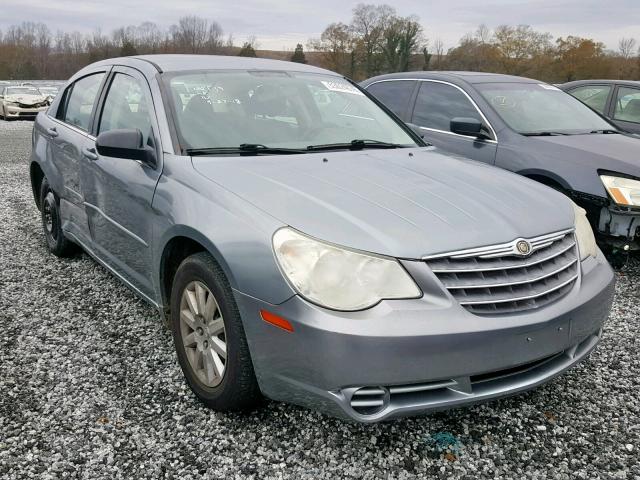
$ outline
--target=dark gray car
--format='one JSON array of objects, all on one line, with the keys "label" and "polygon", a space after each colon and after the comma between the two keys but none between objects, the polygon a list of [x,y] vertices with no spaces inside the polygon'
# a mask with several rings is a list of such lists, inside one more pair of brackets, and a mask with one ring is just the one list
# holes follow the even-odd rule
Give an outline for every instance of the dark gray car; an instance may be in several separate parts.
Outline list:
[{"label": "dark gray car", "polygon": [[608,119],[619,128],[628,132],[640,134],[640,81],[616,80],[581,80],[563,84],[557,86],[581,101]]},{"label": "dark gray car", "polygon": [[602,242],[617,249],[640,250],[640,139],[622,134],[611,124],[583,104],[552,85],[525,78],[485,73],[461,72],[409,72],[375,77],[361,83],[367,90],[422,135],[424,139],[443,150],[513,171],[562,191],[587,210],[589,219]]},{"label": "dark gray car", "polygon": [[73,76],[47,112],[39,114],[34,127],[31,179],[48,247],[55,255],[66,256],[78,245],[170,320],[178,360],[191,389],[206,405],[222,410],[253,406],[263,395],[365,422],[468,404],[531,389],[584,360],[599,342],[613,296],[613,272],[597,247],[584,211],[560,193],[515,174],[428,148],[413,132],[346,79],[331,72],[302,64],[236,57],[168,56],[118,58],[90,65]]}]

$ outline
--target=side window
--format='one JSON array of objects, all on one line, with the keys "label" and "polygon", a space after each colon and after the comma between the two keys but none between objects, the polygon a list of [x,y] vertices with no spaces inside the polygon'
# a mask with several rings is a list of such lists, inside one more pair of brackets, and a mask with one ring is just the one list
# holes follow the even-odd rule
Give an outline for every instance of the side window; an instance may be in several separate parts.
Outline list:
[{"label": "side window", "polygon": [[606,102],[612,87],[609,85],[585,85],[576,88],[569,91],[570,94],[601,114],[603,114],[606,106]]},{"label": "side window", "polygon": [[117,73],[111,83],[105,100],[99,125],[98,133],[118,129],[139,129],[142,133],[146,144],[151,132],[150,103],[145,90],[139,81],[133,77],[122,73]]},{"label": "side window", "polygon": [[614,119],[629,122],[640,123],[640,89],[628,87],[619,87],[617,94],[614,115]]},{"label": "side window", "polygon": [[476,108],[462,92],[456,88],[450,85],[439,83],[426,81],[421,84],[415,105],[412,120],[413,123],[419,126],[444,131],[450,131],[450,122],[453,118],[460,117],[482,119]]},{"label": "side window", "polygon": [[367,91],[375,97],[394,113],[402,118],[405,115],[407,107],[415,85],[414,81],[405,81],[388,81],[375,83],[368,87]]},{"label": "side window", "polygon": [[77,81],[70,87],[65,94],[66,107],[62,110],[62,120],[83,130],[88,131],[92,112],[100,86],[105,73],[99,73],[84,77]]}]

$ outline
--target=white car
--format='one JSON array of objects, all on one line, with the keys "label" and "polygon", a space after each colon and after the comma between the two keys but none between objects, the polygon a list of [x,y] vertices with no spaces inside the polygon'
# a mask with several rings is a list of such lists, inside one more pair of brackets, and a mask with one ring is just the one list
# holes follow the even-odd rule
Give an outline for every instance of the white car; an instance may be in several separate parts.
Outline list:
[{"label": "white car", "polygon": [[5,86],[0,91],[0,118],[7,120],[13,118],[35,118],[39,112],[47,109],[50,103],[49,98],[41,93],[36,87],[30,86]]}]

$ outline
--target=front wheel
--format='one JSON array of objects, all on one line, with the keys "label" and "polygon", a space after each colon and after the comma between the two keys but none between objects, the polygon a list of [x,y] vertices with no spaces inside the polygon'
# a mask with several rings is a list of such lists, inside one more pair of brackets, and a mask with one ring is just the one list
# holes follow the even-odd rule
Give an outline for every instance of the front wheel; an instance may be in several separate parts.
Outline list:
[{"label": "front wheel", "polygon": [[255,406],[262,398],[257,384],[241,318],[230,287],[222,270],[209,254],[203,252],[192,255],[183,261],[175,274],[171,295],[171,326],[179,363],[189,386],[199,399],[210,408],[223,411],[243,409]]}]

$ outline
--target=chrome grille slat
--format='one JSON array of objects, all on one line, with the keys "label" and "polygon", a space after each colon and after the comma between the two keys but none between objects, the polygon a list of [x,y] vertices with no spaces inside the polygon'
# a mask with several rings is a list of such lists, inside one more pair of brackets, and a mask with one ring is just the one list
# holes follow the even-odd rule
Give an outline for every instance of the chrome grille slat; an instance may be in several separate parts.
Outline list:
[{"label": "chrome grille slat", "polygon": [[560,284],[552,287],[544,291],[531,294],[531,295],[507,298],[493,298],[489,300],[462,300],[459,302],[463,305],[475,305],[490,304],[510,302],[515,302],[523,300],[528,300],[543,296],[553,292],[576,280],[578,274],[576,274],[571,277]]},{"label": "chrome grille slat", "polygon": [[[471,312],[481,315],[519,312],[544,306],[560,298],[570,291],[579,276],[579,262],[574,232],[570,230],[541,236],[533,239],[528,239],[532,252],[529,256],[518,255],[514,250],[514,243],[523,239],[516,239],[512,243],[490,247],[484,247],[428,257],[426,262],[452,296],[465,308]],[[470,256],[470,252],[476,252],[475,256]]]},{"label": "chrome grille slat", "polygon": [[[469,268],[455,267],[456,264],[460,265],[461,262],[453,262],[446,258],[439,258],[428,262],[431,268],[434,273],[462,273],[472,271],[481,271],[502,270],[516,268],[520,268],[524,266],[532,266],[549,260],[575,247],[575,242],[572,235],[568,240],[564,239],[548,248],[534,253],[525,259],[519,258],[513,258],[512,263],[508,263],[506,256],[502,260],[498,260],[494,262],[484,261],[480,263],[476,260],[470,264],[478,268]],[[448,265],[454,265],[454,267],[444,268]],[[475,260],[471,257],[470,260]]]},{"label": "chrome grille slat", "polygon": [[506,279],[501,283],[473,284],[469,284],[458,281],[441,279],[446,287],[449,289],[463,289],[486,288],[493,288],[514,285],[526,284],[539,281],[554,275],[558,274],[574,265],[578,260],[574,258],[567,263],[549,272],[544,272],[539,276],[532,278],[527,278],[523,275],[521,279],[515,279],[515,275],[513,281],[506,275],[502,276]]}]

